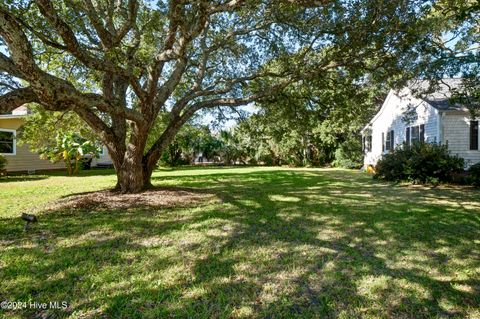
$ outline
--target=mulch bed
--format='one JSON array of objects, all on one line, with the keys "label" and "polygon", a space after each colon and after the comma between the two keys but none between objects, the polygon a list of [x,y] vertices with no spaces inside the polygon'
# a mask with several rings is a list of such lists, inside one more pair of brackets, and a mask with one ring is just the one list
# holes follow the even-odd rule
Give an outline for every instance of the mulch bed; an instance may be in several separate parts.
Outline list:
[{"label": "mulch bed", "polygon": [[160,188],[145,191],[137,194],[124,194],[119,192],[107,190],[70,196],[55,202],[47,207],[50,209],[95,209],[99,208],[108,209],[125,209],[143,207],[183,207],[197,204],[215,199],[215,195],[211,193],[202,192],[198,190],[178,189],[166,189]]}]

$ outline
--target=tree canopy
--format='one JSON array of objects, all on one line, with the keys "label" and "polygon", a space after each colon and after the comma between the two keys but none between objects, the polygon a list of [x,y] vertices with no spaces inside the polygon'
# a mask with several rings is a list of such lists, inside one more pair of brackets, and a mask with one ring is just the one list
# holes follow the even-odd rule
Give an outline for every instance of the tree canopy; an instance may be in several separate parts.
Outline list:
[{"label": "tree canopy", "polygon": [[452,100],[453,104],[458,102],[470,109],[473,116],[478,116],[480,108],[480,3],[475,0],[437,0],[425,20],[429,27],[426,33],[426,38],[420,48],[421,54],[414,73],[418,76],[431,81],[431,86],[428,90],[435,90],[445,77],[462,77],[462,86],[450,88],[453,94]]},{"label": "tree canopy", "polygon": [[[264,99],[299,81],[318,77],[328,83],[330,72],[346,72],[354,81],[363,82],[367,73],[374,78],[386,78],[392,71],[404,68],[417,58],[419,51],[416,47],[419,36],[427,26],[421,22],[430,12],[432,2],[419,0],[329,0],[307,1],[281,0],[162,0],[155,2],[132,0],[30,0],[6,2],[0,5],[0,33],[2,49],[0,55],[1,86],[0,112],[6,112],[24,103],[38,103],[44,110],[74,112],[91,127],[108,149],[118,175],[118,187],[126,192],[135,192],[149,186],[151,173],[163,152],[183,125],[199,110],[243,105]],[[167,125],[147,148],[147,139],[159,116],[166,116]]]}]

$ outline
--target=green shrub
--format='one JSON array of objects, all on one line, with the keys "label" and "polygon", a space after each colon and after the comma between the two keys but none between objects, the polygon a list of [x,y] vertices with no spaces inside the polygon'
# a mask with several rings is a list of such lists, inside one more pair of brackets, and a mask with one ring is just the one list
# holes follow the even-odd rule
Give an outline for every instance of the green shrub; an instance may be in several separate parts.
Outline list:
[{"label": "green shrub", "polygon": [[351,138],[340,145],[335,152],[335,159],[332,163],[333,166],[338,167],[353,169],[360,168],[363,163],[363,154],[362,150],[361,141],[355,138]]},{"label": "green shrub", "polygon": [[0,156],[0,170],[3,170],[5,167],[7,163],[7,161],[5,157],[1,155]]},{"label": "green shrub", "polygon": [[452,181],[452,177],[456,173],[462,172],[464,167],[464,160],[456,156],[451,156],[448,151],[447,146],[434,144],[422,143],[415,143],[410,146],[404,145],[393,150],[383,156],[381,160],[377,163],[375,178],[391,181],[408,181],[416,183],[430,183],[435,184]]},{"label": "green shrub", "polygon": [[478,187],[480,187],[480,162],[476,164],[471,166],[468,171],[470,183],[475,186]]}]

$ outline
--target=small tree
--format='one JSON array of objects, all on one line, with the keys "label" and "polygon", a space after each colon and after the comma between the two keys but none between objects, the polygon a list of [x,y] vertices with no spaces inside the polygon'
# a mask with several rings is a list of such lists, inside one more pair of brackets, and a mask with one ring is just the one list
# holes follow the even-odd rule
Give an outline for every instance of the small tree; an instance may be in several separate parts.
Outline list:
[{"label": "small tree", "polygon": [[65,135],[57,135],[57,143],[53,146],[45,147],[40,153],[41,159],[47,159],[53,162],[58,162],[63,160],[65,163],[68,175],[78,175],[82,160],[86,156],[91,156],[98,157],[101,149],[95,143],[84,138],[74,133],[70,133]]},{"label": "small tree", "polygon": [[0,171],[4,170],[5,166],[6,166],[7,162],[6,158],[4,156],[0,155]]},{"label": "small tree", "polygon": [[360,168],[362,165],[363,155],[361,143],[360,139],[355,136],[350,136],[346,141],[339,145],[335,152],[335,159],[332,164],[337,167],[349,168],[350,169]]}]

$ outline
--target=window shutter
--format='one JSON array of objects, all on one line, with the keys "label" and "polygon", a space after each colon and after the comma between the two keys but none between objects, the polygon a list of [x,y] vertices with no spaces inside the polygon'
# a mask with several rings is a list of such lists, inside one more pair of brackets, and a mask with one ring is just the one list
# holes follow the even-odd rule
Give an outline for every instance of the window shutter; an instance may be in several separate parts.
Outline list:
[{"label": "window shutter", "polygon": [[425,140],[425,126],[426,125],[422,124],[420,126],[420,142],[424,142]]},{"label": "window shutter", "polygon": [[393,151],[394,147],[394,130],[391,130],[390,137],[391,138],[390,141],[390,149],[392,149]]},{"label": "window shutter", "polygon": [[390,131],[388,131],[386,135],[385,148],[386,151],[390,150]]},{"label": "window shutter", "polygon": [[410,145],[410,127],[407,127],[406,130],[406,144],[409,145]]},{"label": "window shutter", "polygon": [[362,136],[362,151],[365,152],[366,150],[366,137],[364,136]]},{"label": "window shutter", "polygon": [[479,140],[478,142],[479,136],[479,122],[477,121],[471,121],[470,124],[470,150],[478,150],[479,148]]},{"label": "window shutter", "polygon": [[385,151],[385,136],[383,135],[385,135],[382,131],[382,152]]}]

